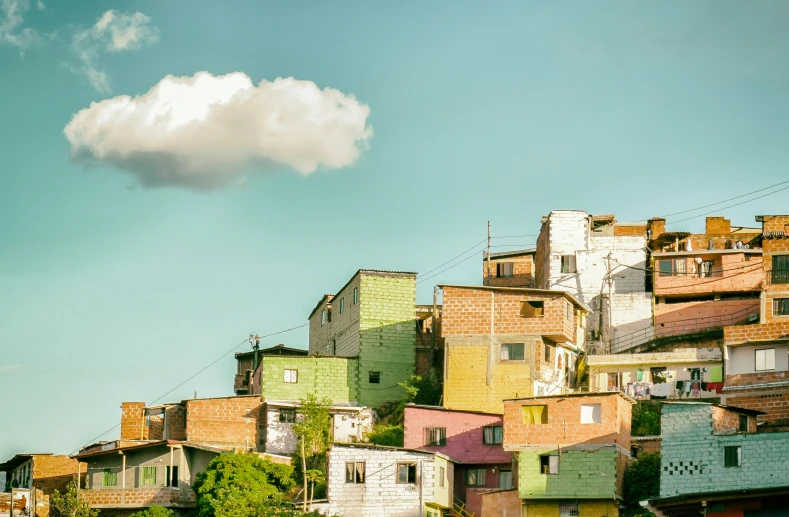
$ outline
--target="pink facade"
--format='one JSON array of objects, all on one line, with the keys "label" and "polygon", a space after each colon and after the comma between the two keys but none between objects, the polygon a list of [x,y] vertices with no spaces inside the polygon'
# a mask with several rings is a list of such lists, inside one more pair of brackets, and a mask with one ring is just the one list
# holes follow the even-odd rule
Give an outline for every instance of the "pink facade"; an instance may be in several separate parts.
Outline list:
[{"label": "pink facade", "polygon": [[[512,462],[512,454],[504,451],[502,444],[485,444],[483,440],[483,428],[487,426],[503,426],[503,420],[501,415],[448,410],[444,408],[408,405],[405,409],[404,428],[404,447],[439,452],[462,464],[500,464]],[[428,428],[445,428],[446,446],[434,446],[426,445],[426,433]]]},{"label": "pink facade", "polygon": [[[762,259],[761,250],[720,250],[712,251],[654,253],[655,265],[654,295],[658,297],[678,297],[717,293],[752,292],[760,290],[762,281]],[[672,272],[662,269],[661,262],[673,262],[672,267],[664,266]]]},{"label": "pink facade", "polygon": [[759,312],[760,298],[722,300],[692,301],[677,303],[659,303],[655,305],[654,310],[657,336],[689,333],[713,326],[725,326],[747,322],[750,316]]}]

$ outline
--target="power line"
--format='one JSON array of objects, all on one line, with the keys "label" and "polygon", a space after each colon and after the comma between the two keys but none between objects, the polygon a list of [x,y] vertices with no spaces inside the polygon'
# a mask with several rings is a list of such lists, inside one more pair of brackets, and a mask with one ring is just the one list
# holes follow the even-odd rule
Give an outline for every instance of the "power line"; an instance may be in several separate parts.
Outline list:
[{"label": "power line", "polygon": [[[191,380],[195,378],[238,348],[249,341],[246,339],[229,349],[216,359],[188,378],[152,401],[148,404],[153,404],[159,401]],[[272,333],[260,336],[260,338],[266,338],[285,333],[308,326],[310,324],[308,323]],[[98,435],[81,446],[83,447],[89,445],[108,433],[121,426],[117,424]],[[69,449],[61,449],[65,451]]]},{"label": "power line", "polygon": [[[418,281],[417,284],[419,284],[432,278],[434,278],[442,273],[447,271],[471,259],[476,257],[476,254],[473,254],[460,261],[446,268]],[[476,250],[475,252],[484,251],[484,247]]]},{"label": "power line", "polygon": [[483,239],[483,240],[475,244],[470,248],[463,252],[457,255],[451,259],[440,265],[422,274],[423,275],[427,275],[436,270],[442,267],[460,257],[464,255],[470,251],[476,248],[480,245],[486,242],[487,239]]},{"label": "power line", "polygon": [[764,191],[784,184],[789,183],[789,180],[788,180],[760,189],[744,194],[739,195],[731,198],[695,208],[672,213],[661,216],[659,217],[665,218],[673,216],[706,208],[745,197],[749,196],[749,195]]},{"label": "power line", "polygon": [[782,188],[750,199],[721,208],[715,211],[697,215],[674,221],[667,222],[667,224],[674,224],[696,218],[712,214],[719,210],[723,210],[734,207],[754,201],[777,193],[785,190],[789,189],[789,185]]}]

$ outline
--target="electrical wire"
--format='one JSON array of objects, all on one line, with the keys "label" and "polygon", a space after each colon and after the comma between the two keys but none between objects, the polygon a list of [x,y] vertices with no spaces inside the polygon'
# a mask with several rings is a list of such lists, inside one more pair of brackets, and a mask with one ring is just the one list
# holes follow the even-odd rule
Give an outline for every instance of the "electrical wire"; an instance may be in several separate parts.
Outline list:
[{"label": "electrical wire", "polygon": [[695,208],[672,213],[661,216],[659,217],[663,218],[667,218],[672,216],[695,211],[721,204],[738,199],[779,186],[785,184],[789,183],[789,180],[787,180],[773,185],[731,198]]},{"label": "electrical wire", "polygon": [[[469,260],[477,257],[476,254],[473,254],[460,261],[446,268],[420,280],[417,283],[417,285],[421,283],[431,279]],[[487,248],[484,247],[483,248],[477,249],[476,252],[483,251]]]},{"label": "electrical wire", "polygon": [[448,264],[458,258],[462,256],[486,242],[487,239],[483,239],[483,240],[475,244],[470,248],[463,252],[457,255],[451,259],[436,267],[421,274],[423,275],[427,275],[436,270]]},{"label": "electrical wire", "polygon": [[720,208],[712,212],[709,212],[681,219],[674,221],[670,221],[666,224],[674,224],[692,219],[699,217],[707,216],[719,211],[738,206],[772,195],[785,190],[789,189],[789,185],[777,190],[747,200]]}]

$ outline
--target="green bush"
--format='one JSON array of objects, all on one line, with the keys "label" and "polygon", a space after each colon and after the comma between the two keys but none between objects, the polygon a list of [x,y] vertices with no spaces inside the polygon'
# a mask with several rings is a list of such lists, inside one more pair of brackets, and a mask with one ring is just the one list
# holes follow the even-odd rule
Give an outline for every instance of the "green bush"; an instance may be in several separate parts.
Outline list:
[{"label": "green bush", "polygon": [[402,425],[376,424],[370,433],[368,433],[367,438],[370,443],[387,446],[402,447],[404,442],[404,430]]},{"label": "green bush", "polygon": [[138,512],[132,514],[130,517],[174,517],[176,513],[172,510],[156,505],[149,506],[150,507]]},{"label": "green bush", "polygon": [[624,479],[623,495],[626,511],[625,516],[634,517],[640,516],[645,517],[653,514],[640,506],[640,501],[651,499],[659,496],[660,488],[660,453],[641,453],[636,461],[629,464],[625,472]]}]

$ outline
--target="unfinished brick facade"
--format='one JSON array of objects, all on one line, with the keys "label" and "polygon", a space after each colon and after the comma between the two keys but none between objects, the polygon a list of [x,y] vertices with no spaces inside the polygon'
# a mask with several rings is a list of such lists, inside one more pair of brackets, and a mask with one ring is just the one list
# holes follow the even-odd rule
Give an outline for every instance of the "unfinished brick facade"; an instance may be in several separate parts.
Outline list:
[{"label": "unfinished brick facade", "polygon": [[265,427],[265,415],[261,414],[264,408],[263,399],[259,396],[237,396],[221,398],[186,400],[186,440],[211,444],[228,445],[246,449],[255,449],[264,443],[263,434]]},{"label": "unfinished brick facade", "polygon": [[487,492],[479,493],[480,502],[479,506],[480,510],[479,516],[507,516],[516,517],[521,515],[521,511],[522,502],[518,495],[518,489],[511,489],[507,490],[494,490]]},{"label": "unfinished brick facade", "polygon": [[535,279],[534,258],[537,250],[532,249],[498,253],[491,253],[490,260],[484,253],[482,271],[483,285],[487,286],[510,287],[535,287]]},{"label": "unfinished brick facade", "polygon": [[121,406],[122,410],[121,419],[121,425],[120,436],[121,440],[149,440],[148,431],[145,424],[145,402],[123,402]]}]

